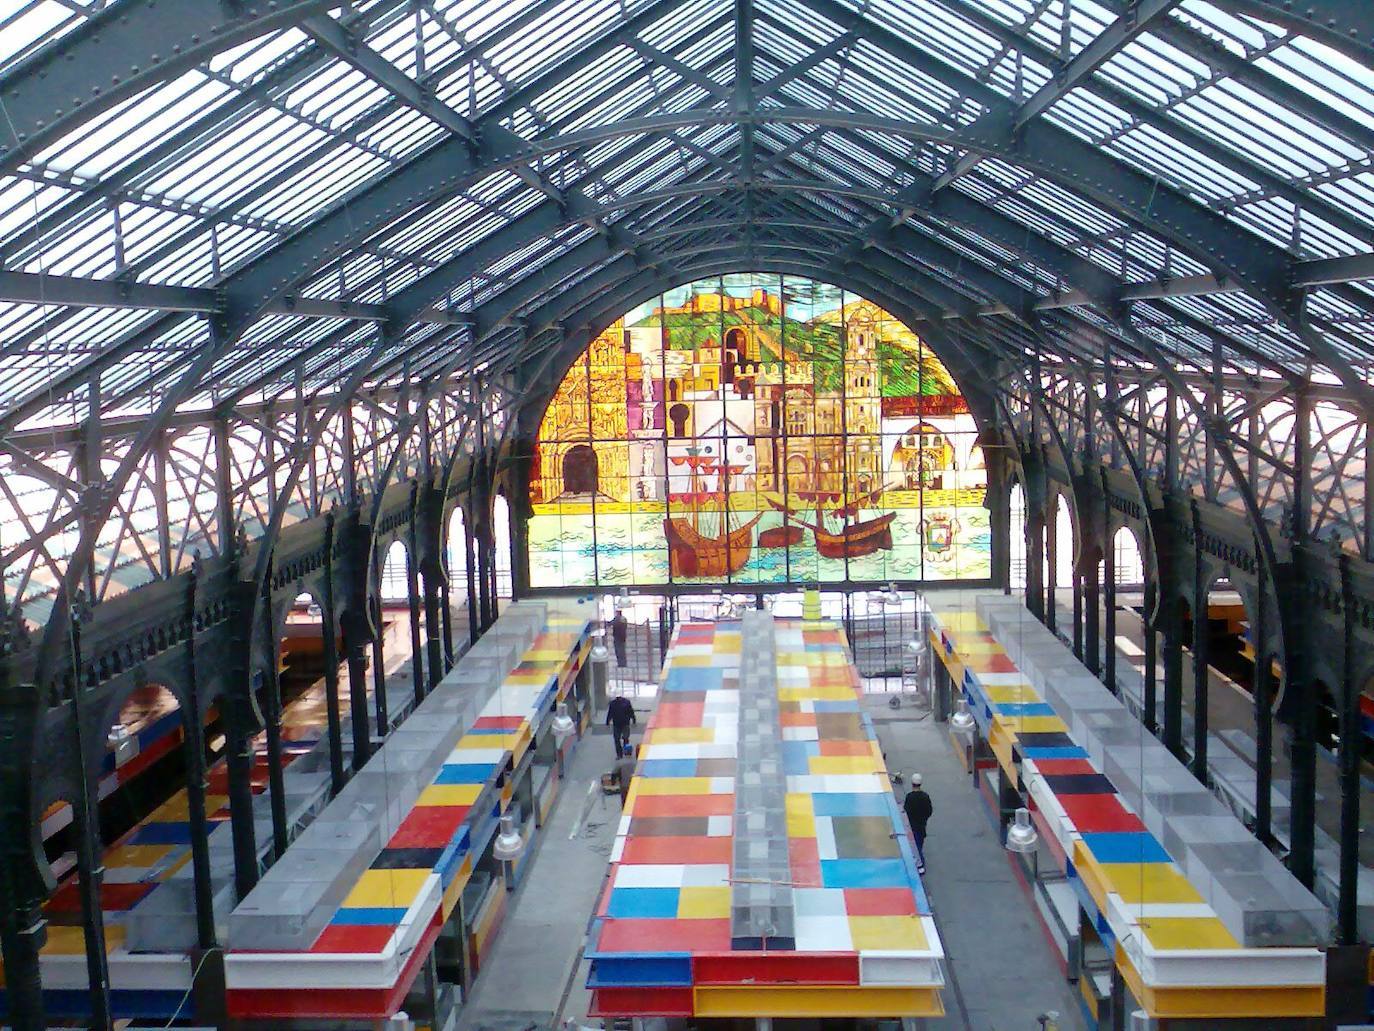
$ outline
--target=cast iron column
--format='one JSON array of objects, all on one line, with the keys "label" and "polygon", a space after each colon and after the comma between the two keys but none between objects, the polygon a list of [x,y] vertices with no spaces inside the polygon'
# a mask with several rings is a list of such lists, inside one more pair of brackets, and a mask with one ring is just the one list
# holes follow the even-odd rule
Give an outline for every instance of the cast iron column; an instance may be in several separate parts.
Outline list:
[{"label": "cast iron column", "polygon": [[325,557],[321,606],[324,674],[326,693],[326,709],[332,794],[337,794],[344,786],[346,779],[343,761],[343,747],[338,677],[339,659],[337,653],[333,558],[335,526],[334,513],[326,514],[324,547]]},{"label": "cast iron column", "polygon": [[446,671],[453,667],[455,659],[453,637],[449,579],[446,574],[440,581],[440,597],[443,646]]},{"label": "cast iron column", "polygon": [[272,821],[274,858],[280,858],[288,846],[288,841],[281,732],[282,706],[279,676],[279,651],[271,599],[272,570],[270,564],[260,603],[262,614],[260,624],[266,656],[264,670],[264,691],[269,800]]},{"label": "cast iron column", "polygon": [[1360,776],[1362,732],[1360,710],[1360,686],[1355,680],[1356,658],[1356,597],[1353,583],[1350,556],[1342,555],[1340,561],[1344,642],[1341,693],[1339,772],[1341,802],[1340,819],[1339,885],[1337,915],[1337,943],[1343,945],[1354,945],[1358,940],[1358,901],[1360,806],[1361,780]]},{"label": "cast iron column", "polygon": [[372,640],[372,677],[374,696],[374,707],[378,737],[386,736],[390,728],[389,714],[386,690],[386,674],[384,664],[384,640],[385,626],[380,584],[379,579],[374,581],[375,588],[369,606],[372,625],[374,629]]},{"label": "cast iron column", "polygon": [[1043,623],[1046,619],[1045,610],[1045,524],[1043,514],[1033,513],[1028,506],[1025,524],[1026,554],[1026,605],[1030,612]]},{"label": "cast iron column", "polygon": [[231,637],[231,676],[221,706],[225,724],[228,789],[236,897],[240,902],[252,889],[258,881],[257,843],[255,834],[252,789],[252,720],[251,626],[255,593],[253,583],[234,583],[235,601]]},{"label": "cast iron column", "polygon": [[201,565],[198,558],[193,562],[186,595],[186,654],[187,658],[185,698],[182,703],[183,743],[193,879],[193,889],[197,928],[197,945],[203,950],[213,948],[217,944],[213,906],[213,891],[208,843],[209,832],[206,802],[207,785],[204,733],[204,713],[202,708],[196,650],[197,612],[197,587],[201,573]]},{"label": "cast iron column", "polygon": [[[1058,545],[1057,522],[1058,504],[1048,507],[1045,523],[1045,604],[1044,623],[1052,632],[1057,630],[1057,609],[1056,602]],[[1048,515],[1048,511],[1053,511],[1056,517],[1052,522]]]},{"label": "cast iron column", "polygon": [[1158,664],[1157,632],[1155,626],[1155,608],[1158,598],[1158,585],[1148,578],[1144,585],[1142,606],[1143,610],[1141,622],[1143,637],[1144,666],[1143,703],[1143,717],[1146,729],[1153,734],[1158,734],[1159,726],[1157,714]]},{"label": "cast iron column", "polygon": [[469,513],[465,512],[464,525],[465,574],[470,644],[475,644],[481,633],[480,627],[476,586],[476,559],[475,544],[470,525]]},{"label": "cast iron column", "polygon": [[1089,560],[1083,578],[1084,614],[1084,647],[1087,669],[1096,676],[1101,676],[1100,645],[1101,634],[1100,593],[1100,564],[1097,559],[1095,552],[1088,555]]},{"label": "cast iron column", "polygon": [[75,790],[73,804],[76,844],[79,895],[81,906],[92,1022],[92,1027],[111,1027],[108,962],[104,932],[104,917],[100,899],[104,872],[99,834],[99,816],[93,796],[85,733],[82,699],[85,689],[81,642],[82,626],[89,618],[89,612],[80,591],[72,603],[70,628],[73,670],[73,687],[71,719],[74,732],[73,751]]},{"label": "cast iron column", "polygon": [[1192,616],[1194,700],[1193,748],[1192,773],[1204,786],[1207,782],[1207,739],[1209,724],[1209,691],[1208,656],[1210,625],[1207,588],[1203,556],[1203,539],[1198,506],[1193,502],[1194,556]]},{"label": "cast iron column", "polygon": [[1113,694],[1118,694],[1117,668],[1116,629],[1117,607],[1117,577],[1114,545],[1109,531],[1103,554],[1104,629],[1102,642],[1103,652],[1103,679]]},{"label": "cast iron column", "polygon": [[1173,592],[1167,592],[1161,600],[1163,627],[1164,671],[1163,728],[1163,744],[1181,761],[1185,761],[1182,739],[1182,613],[1179,600]]},{"label": "cast iron column", "polygon": [[418,502],[417,484],[411,483],[411,505],[406,556],[407,598],[408,617],[412,655],[412,675],[415,704],[419,705],[425,696],[424,653],[420,627],[420,589],[418,573],[418,553],[417,518],[416,510]]},{"label": "cast iron column", "polygon": [[[1084,644],[1084,578],[1076,563],[1071,574],[1072,592],[1072,651],[1081,663],[1085,661]],[[1086,550],[1086,546],[1080,545],[1080,557]]]},{"label": "cast iron column", "polygon": [[[1251,631],[1254,666],[1252,672],[1252,691],[1255,711],[1257,760],[1256,764],[1255,833],[1259,841],[1268,846],[1272,839],[1273,700],[1272,689],[1272,656],[1268,630],[1268,589],[1265,566],[1259,563],[1257,571],[1255,618]],[[1255,540],[1255,555],[1260,556],[1259,541]]]},{"label": "cast iron column", "polygon": [[355,507],[348,513],[344,573],[346,584],[346,600],[341,619],[349,678],[349,697],[351,733],[353,743],[352,766],[355,771],[363,767],[371,756],[371,718],[367,697],[367,652],[375,634],[369,616],[370,606],[367,589],[369,576],[372,528],[360,520],[358,511]]},{"label": "cast iron column", "polygon": [[48,1027],[43,998],[39,954],[46,941],[46,921],[41,906],[45,889],[38,864],[47,860],[40,852],[36,855],[28,834],[12,832],[31,825],[39,816],[33,810],[33,777],[37,758],[33,744],[44,701],[36,684],[15,683],[12,654],[29,646],[26,626],[16,610],[13,618],[0,618],[0,825],[13,830],[0,837],[0,950],[3,956],[9,1019],[16,1031],[44,1031]]},{"label": "cast iron column", "polygon": [[1315,876],[1316,729],[1316,693],[1308,656],[1309,642],[1307,632],[1312,613],[1305,610],[1308,598],[1302,573],[1303,545],[1293,547],[1294,559],[1280,569],[1283,576],[1278,592],[1285,629],[1285,672],[1287,676],[1285,696],[1291,728],[1290,749],[1291,789],[1289,869],[1301,883],[1311,889]]}]

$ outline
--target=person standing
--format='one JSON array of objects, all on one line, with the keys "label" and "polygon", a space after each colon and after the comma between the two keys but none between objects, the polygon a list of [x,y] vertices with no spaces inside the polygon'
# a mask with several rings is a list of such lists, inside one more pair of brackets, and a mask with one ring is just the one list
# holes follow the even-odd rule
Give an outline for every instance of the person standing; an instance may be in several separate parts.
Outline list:
[{"label": "person standing", "polygon": [[612,621],[612,637],[618,667],[624,668],[627,664],[627,646],[628,622],[623,610],[617,609]]},{"label": "person standing", "polygon": [[631,725],[637,722],[634,708],[631,700],[623,695],[618,695],[609,701],[606,722],[612,728],[617,760],[621,758],[630,751],[629,741]]},{"label": "person standing", "polygon": [[913,774],[910,781],[912,786],[904,800],[904,807],[911,829],[917,852],[917,873],[925,874],[924,847],[929,819],[933,813],[933,804],[931,798],[922,788],[922,778],[920,774]]},{"label": "person standing", "polygon": [[622,809],[624,808],[627,802],[631,782],[633,778],[636,764],[637,748],[627,746],[623,755],[619,757],[614,765],[613,770],[617,780]]}]

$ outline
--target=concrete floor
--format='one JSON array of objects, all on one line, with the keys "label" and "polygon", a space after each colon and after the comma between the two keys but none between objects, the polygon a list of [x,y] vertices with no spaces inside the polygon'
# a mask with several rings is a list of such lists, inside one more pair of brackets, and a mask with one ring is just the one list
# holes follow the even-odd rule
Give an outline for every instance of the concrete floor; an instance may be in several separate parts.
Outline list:
[{"label": "concrete floor", "polygon": [[610,733],[604,730],[587,735],[571,757],[562,791],[536,846],[535,862],[516,892],[488,964],[478,977],[458,1024],[459,1031],[504,1027],[549,1026],[567,1018],[584,1019],[592,997],[582,986],[586,975],[580,956],[592,913],[603,887],[620,812],[619,796],[605,797],[599,790],[600,775],[610,769],[614,758]]},{"label": "concrete floor", "polygon": [[[985,804],[956,762],[943,729],[909,709],[889,710],[885,696],[867,700],[892,770],[920,770],[936,807],[927,846],[926,886],[947,952],[946,1017],[917,1023],[930,1031],[1033,1031],[1040,1013],[1057,1009],[1064,1031],[1082,1031],[1086,1026],[1073,988],[1065,982],[1029,899],[1016,881]],[[595,785],[612,760],[610,735],[601,727],[579,745],[527,877],[517,892],[487,969],[479,977],[458,1024],[460,1031],[554,1026],[564,1021],[600,1025],[586,1016],[592,997],[583,987],[587,971],[581,953],[587,927],[603,884],[619,812],[618,798],[604,798]],[[646,724],[654,699],[639,697],[640,727]]]},{"label": "concrete floor", "polygon": [[1031,901],[1017,881],[987,805],[954,756],[944,727],[910,709],[890,710],[883,696],[866,699],[890,771],[919,772],[935,807],[926,838],[926,886],[946,952],[945,1018],[923,1022],[930,1031],[1029,1031],[1038,1027],[1036,1018],[1050,1009],[1058,1012],[1062,1031],[1078,1031],[1087,1028],[1075,989],[1066,982]]}]

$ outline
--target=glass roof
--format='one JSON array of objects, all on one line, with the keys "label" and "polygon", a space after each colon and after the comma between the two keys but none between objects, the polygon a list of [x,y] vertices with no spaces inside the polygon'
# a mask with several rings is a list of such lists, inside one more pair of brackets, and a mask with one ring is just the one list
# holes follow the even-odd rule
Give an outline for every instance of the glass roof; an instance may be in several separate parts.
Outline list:
[{"label": "glass roof", "polygon": [[[30,68],[85,41],[90,27],[120,16],[164,34],[146,0],[0,0],[0,118],[20,145],[0,154],[0,416],[5,431],[79,425],[95,376],[103,414],[153,413],[170,398],[190,409],[442,374],[481,362],[517,369],[569,324],[625,302],[636,276],[670,278],[708,259],[748,268],[749,256],[832,265],[882,253],[896,285],[923,304],[974,319],[962,331],[1021,361],[1031,337],[1073,360],[1099,361],[1103,334],[1117,339],[1116,360],[1150,366],[1160,357],[1197,372],[1367,383],[1374,358],[1369,254],[1374,240],[1374,76],[1355,47],[1335,49],[1283,22],[1230,14],[1203,0],[1176,2],[1137,25],[1128,0],[493,0],[371,0],[338,6],[286,28],[278,24],[116,94],[87,117],[67,112],[31,146],[19,138]],[[98,94],[120,56],[94,49],[81,72]],[[183,373],[205,357],[195,383]]]}]

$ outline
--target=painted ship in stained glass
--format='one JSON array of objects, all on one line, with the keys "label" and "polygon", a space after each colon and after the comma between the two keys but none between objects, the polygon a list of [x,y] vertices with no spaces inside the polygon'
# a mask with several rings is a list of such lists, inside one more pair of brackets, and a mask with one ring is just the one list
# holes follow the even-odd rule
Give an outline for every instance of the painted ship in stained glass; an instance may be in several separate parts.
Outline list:
[{"label": "painted ship in stained glass", "polygon": [[[731,471],[737,474],[741,471],[691,447],[687,455],[671,457],[673,464],[689,466],[690,472],[690,491],[669,496],[672,502],[687,505],[690,516],[686,518],[669,517],[664,520],[664,531],[668,546],[670,575],[674,577],[723,577],[735,574],[747,564],[753,547],[753,530],[763,515],[758,514],[739,527],[732,527],[727,501],[728,489],[718,493],[704,490],[703,476],[719,476],[726,484]],[[704,508],[707,503],[718,499],[720,503],[718,527],[706,526],[714,514]]]},{"label": "painted ship in stained glass", "polygon": [[[873,507],[882,491],[878,490],[862,496],[847,504],[835,504],[842,499],[834,492],[802,491],[797,494],[802,500],[815,503],[815,524],[804,521],[786,502],[775,496],[766,496],[769,504],[797,524],[812,532],[817,552],[824,558],[855,558],[873,554],[881,550],[892,550],[893,544],[891,525],[897,516],[894,511],[871,519],[849,522],[866,508]],[[838,533],[826,529],[827,503],[831,505],[830,514],[838,517],[842,524]]]}]

